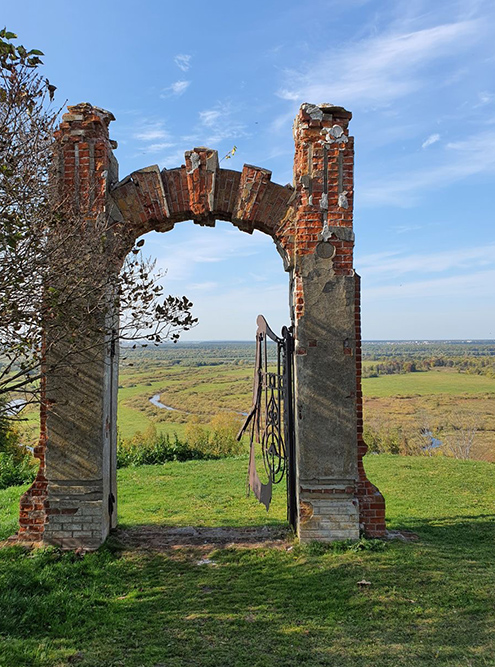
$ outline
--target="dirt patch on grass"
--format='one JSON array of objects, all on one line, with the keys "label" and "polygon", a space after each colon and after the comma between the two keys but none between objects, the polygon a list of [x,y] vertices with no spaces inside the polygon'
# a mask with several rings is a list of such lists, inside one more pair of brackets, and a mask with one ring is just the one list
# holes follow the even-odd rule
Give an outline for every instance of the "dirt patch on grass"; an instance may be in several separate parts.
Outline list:
[{"label": "dirt patch on grass", "polygon": [[287,549],[293,542],[289,529],[282,527],[242,527],[238,528],[226,527],[175,527],[155,525],[143,525],[127,528],[117,528],[111,533],[124,548],[163,551],[184,547],[203,547],[208,550],[225,548],[233,546],[247,548],[274,548]]}]

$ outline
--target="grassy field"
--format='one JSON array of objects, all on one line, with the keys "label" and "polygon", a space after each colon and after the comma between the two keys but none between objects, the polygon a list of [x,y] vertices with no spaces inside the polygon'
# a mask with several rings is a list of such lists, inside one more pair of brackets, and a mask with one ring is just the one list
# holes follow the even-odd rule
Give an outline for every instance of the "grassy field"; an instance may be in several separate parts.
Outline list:
[{"label": "grassy field", "polygon": [[425,372],[391,375],[385,375],[374,378],[364,378],[362,383],[364,396],[375,397],[404,396],[417,395],[421,396],[439,394],[457,395],[462,394],[481,394],[492,393],[495,399],[495,379],[484,376],[461,373],[456,370],[448,368],[443,368]]},{"label": "grassy field", "polygon": [[[162,360],[149,360],[144,368],[122,368],[119,395],[119,432],[124,439],[131,436],[137,431],[144,431],[150,423],[154,423],[159,431],[184,435],[185,424],[195,413],[204,423],[220,412],[229,411],[240,413],[248,411],[252,400],[252,369],[247,362],[240,366],[225,358],[223,365],[185,366],[164,364]],[[438,431],[438,438],[446,432],[454,414],[457,421],[455,425],[474,424],[477,430],[472,455],[476,458],[495,461],[495,379],[486,376],[462,373],[450,368],[441,368],[430,371],[396,375],[386,375],[362,380],[365,399],[365,423],[378,424],[388,429],[401,428],[419,433],[425,422]],[[157,408],[150,404],[149,398],[158,393],[163,404],[176,408],[172,411]]]},{"label": "grassy field", "polygon": [[[239,365],[231,360],[219,365],[214,359],[212,364],[197,366],[182,366],[157,360],[148,362],[144,367],[122,367],[120,375],[118,425],[121,436],[125,438],[132,436],[137,431],[143,431],[151,423],[155,423],[158,430],[167,433],[177,432],[180,436],[184,431],[184,426],[192,415],[198,416],[201,421],[206,422],[221,412],[243,413],[249,410],[252,400],[253,367],[249,365]],[[160,394],[160,402],[175,409],[167,410],[156,407],[150,403],[149,399],[156,394]]]},{"label": "grassy field", "polygon": [[[170,346],[153,350],[127,351],[120,371],[119,390],[118,427],[121,438],[128,438],[154,424],[159,432],[184,436],[187,423],[194,417],[207,424],[216,414],[227,412],[242,414],[250,410],[252,398],[253,364],[254,346],[246,343]],[[365,424],[388,429],[405,429],[419,433],[426,422],[440,439],[449,431],[472,425],[476,431],[472,454],[476,458],[495,462],[495,379],[484,375],[470,374],[446,367],[440,367],[430,371],[381,376],[363,379]],[[37,416],[33,411],[28,422],[31,429],[25,440],[35,445]],[[158,394],[161,402],[175,409],[167,410],[153,406],[148,399]]]},{"label": "grassy field", "polygon": [[[416,541],[363,542],[351,549],[342,544],[329,548],[316,544],[302,547],[286,541],[277,548],[262,545],[255,548],[172,545],[157,551],[144,540],[131,547],[125,535],[146,535],[145,529],[157,530],[162,526],[285,526],[282,488],[269,514],[243,493],[247,459],[184,463],[119,471],[119,497],[123,544],[114,539],[97,552],[81,557],[48,549],[32,553],[14,547],[0,549],[0,667],[147,667],[220,666],[251,667],[293,666],[386,667],[485,667],[495,665],[495,562],[493,556],[495,533],[495,467],[486,463],[442,458],[370,456],[366,462],[370,476],[386,495],[388,528],[412,530],[419,537]],[[11,534],[20,488],[0,492],[0,530],[3,537]],[[357,586],[362,579],[371,582],[366,587]]]}]

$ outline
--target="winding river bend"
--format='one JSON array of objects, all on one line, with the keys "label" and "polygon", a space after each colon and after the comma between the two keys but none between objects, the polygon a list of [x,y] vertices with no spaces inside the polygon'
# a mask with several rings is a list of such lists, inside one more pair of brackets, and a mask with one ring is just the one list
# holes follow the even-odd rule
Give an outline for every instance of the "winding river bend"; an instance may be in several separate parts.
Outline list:
[{"label": "winding river bend", "polygon": [[[174,408],[165,404],[160,401],[161,394],[158,393],[153,396],[149,398],[149,402],[158,408],[165,409],[171,411],[180,411],[186,414],[193,414],[188,412]],[[242,416],[246,416],[250,413],[244,412],[235,412]]]},{"label": "winding river bend", "polygon": [[177,409],[167,405],[163,404],[160,400],[161,394],[158,393],[149,399],[149,402],[153,404],[155,407],[165,409],[171,411],[178,411]]}]

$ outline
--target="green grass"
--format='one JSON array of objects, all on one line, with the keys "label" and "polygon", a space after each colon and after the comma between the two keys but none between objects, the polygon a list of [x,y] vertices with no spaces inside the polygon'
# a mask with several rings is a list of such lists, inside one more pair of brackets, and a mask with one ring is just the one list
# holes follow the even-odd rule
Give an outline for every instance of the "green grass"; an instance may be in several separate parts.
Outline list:
[{"label": "green grass", "polygon": [[127,526],[146,523],[180,526],[252,526],[285,524],[285,488],[278,486],[274,488],[273,500],[269,514],[251,493],[246,499],[246,476],[248,464],[247,456],[238,459],[224,459],[213,461],[192,461],[184,463],[173,463],[162,466],[144,466],[119,470],[119,486],[122,490],[119,511],[119,522]]},{"label": "green grass", "polygon": [[138,431],[144,432],[146,429],[152,422],[146,414],[140,411],[121,404],[118,405],[118,427],[119,435],[124,438],[128,438]]},{"label": "green grass", "polygon": [[453,369],[443,369],[405,374],[385,375],[374,378],[364,378],[362,382],[363,386],[363,395],[371,397],[405,396],[420,395],[447,394],[476,394],[495,393],[495,379],[483,376],[459,373]]},{"label": "green grass", "polygon": [[[449,459],[370,456],[367,461],[370,476],[386,494],[388,527],[416,531],[420,540],[408,543],[394,541],[381,550],[333,550],[311,545],[288,550],[227,548],[211,552],[190,547],[158,552],[118,548],[113,542],[82,559],[50,548],[30,553],[16,547],[0,550],[0,667],[59,667],[76,664],[82,667],[228,666],[245,667],[297,666],[382,667],[483,667],[495,665],[495,558],[495,466],[481,462],[461,462]],[[277,499],[269,515],[243,494],[246,459],[220,461],[195,462],[119,471],[120,518],[129,527],[163,522],[172,525],[259,525],[284,522],[283,493]],[[2,535],[11,531],[19,489],[0,492]],[[214,562],[208,566],[196,564],[206,555]],[[363,589],[356,585],[363,578],[372,583]]]},{"label": "green grass", "polygon": [[[202,414],[205,421],[226,410],[245,412],[250,408],[252,399],[252,380],[253,372],[251,368],[234,364],[195,366],[165,365],[159,361],[149,363],[145,369],[124,367],[120,370],[118,402],[118,427],[120,435],[124,438],[131,438],[136,431],[144,431],[153,422],[162,433],[183,435],[185,427],[183,422],[189,419],[189,413]],[[151,405],[148,400],[156,393],[161,394],[161,401],[178,409],[178,412],[169,412]]]},{"label": "green grass", "polygon": [[179,437],[184,434],[185,428],[185,424],[171,421],[162,422],[152,419],[145,413],[122,404],[118,408],[118,427],[119,435],[123,438],[130,438],[138,431],[144,432],[150,424],[155,424],[158,432],[162,432],[171,436],[176,432]]},{"label": "green grass", "polygon": [[0,540],[4,540],[17,531],[18,524],[19,499],[22,492],[23,492],[31,485],[27,484],[26,485],[17,487],[11,487],[0,491]]}]

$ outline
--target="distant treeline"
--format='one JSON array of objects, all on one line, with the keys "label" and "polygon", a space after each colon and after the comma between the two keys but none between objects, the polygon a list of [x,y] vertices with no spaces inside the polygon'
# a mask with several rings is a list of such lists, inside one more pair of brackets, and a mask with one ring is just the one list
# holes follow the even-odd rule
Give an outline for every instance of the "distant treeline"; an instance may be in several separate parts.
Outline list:
[{"label": "distant treeline", "polygon": [[363,370],[363,377],[376,377],[380,375],[419,372],[441,367],[454,368],[460,372],[484,375],[495,378],[495,343],[491,341],[432,341],[430,342],[364,342],[363,347],[363,357],[366,361]]},{"label": "distant treeline", "polygon": [[[433,368],[444,367],[454,368],[461,372],[480,374],[495,378],[495,341],[365,341],[363,345],[363,358],[364,362],[363,377],[375,377],[381,375],[427,371]],[[234,364],[242,366],[253,366],[255,354],[255,342],[220,341],[216,342],[164,344],[157,346],[122,347],[120,351],[121,363],[126,366],[133,366],[142,370],[155,367],[157,360],[167,366],[180,365],[194,367]],[[275,343],[269,342],[269,346],[273,351],[273,360],[276,355]]]},{"label": "distant treeline", "polygon": [[407,357],[411,359],[445,357],[449,358],[464,357],[495,357],[495,340],[463,341],[449,341],[363,341],[363,357],[372,360],[379,360],[390,357]]},{"label": "distant treeline", "polygon": [[[152,346],[120,347],[120,357],[122,365],[133,365],[143,370],[146,368],[146,364],[155,365],[157,361],[163,361],[165,365],[204,366],[210,366],[226,364],[232,364],[253,366],[255,356],[255,342],[239,342],[222,341],[218,342],[164,344],[159,346]],[[274,356],[276,355],[274,343],[268,342],[269,347],[274,350]]]},{"label": "distant treeline", "polygon": [[425,359],[419,359],[413,360],[409,357],[400,357],[383,360],[372,364],[365,364],[363,368],[363,377],[375,377],[382,375],[408,373],[426,371],[436,368],[443,367],[455,368],[460,372],[482,375],[495,378],[495,359],[487,357],[457,357],[453,358],[441,357],[436,357]]}]

